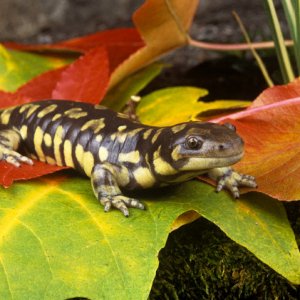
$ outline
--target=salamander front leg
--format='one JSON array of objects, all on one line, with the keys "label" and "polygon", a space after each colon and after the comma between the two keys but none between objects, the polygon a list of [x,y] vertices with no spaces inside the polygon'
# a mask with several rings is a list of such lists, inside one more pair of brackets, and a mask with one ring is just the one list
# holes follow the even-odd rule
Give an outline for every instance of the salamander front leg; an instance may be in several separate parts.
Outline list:
[{"label": "salamander front leg", "polygon": [[93,169],[91,177],[91,181],[94,193],[97,198],[104,207],[104,211],[107,212],[113,207],[117,208],[119,210],[127,217],[129,216],[129,212],[128,208],[131,207],[135,208],[144,209],[144,205],[136,199],[127,197],[123,195],[118,185],[116,178],[116,171],[113,165],[107,163],[102,164],[96,164]]},{"label": "salamander front leg", "polygon": [[218,192],[222,190],[225,186],[228,189],[235,198],[239,198],[240,195],[238,187],[241,186],[256,188],[257,186],[255,179],[253,176],[241,174],[235,171],[230,167],[223,167],[219,168],[215,168],[209,171],[208,174],[209,177],[217,182],[217,186],[216,191]]},{"label": "salamander front leg", "polygon": [[4,129],[0,130],[0,161],[3,160],[17,167],[20,167],[21,163],[25,163],[31,165],[33,165],[33,161],[29,158],[20,154],[14,150],[17,150],[21,141],[21,137],[17,131],[10,129]]}]

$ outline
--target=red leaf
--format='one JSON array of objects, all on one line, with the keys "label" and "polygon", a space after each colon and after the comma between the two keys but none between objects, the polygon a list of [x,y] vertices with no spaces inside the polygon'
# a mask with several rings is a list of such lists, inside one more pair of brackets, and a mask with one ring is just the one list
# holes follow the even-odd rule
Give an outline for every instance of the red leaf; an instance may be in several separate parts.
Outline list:
[{"label": "red leaf", "polygon": [[30,179],[36,178],[41,176],[55,172],[64,169],[66,169],[66,167],[62,167],[51,165],[41,162],[35,161],[35,164],[32,166],[24,164],[17,168],[12,165],[9,164],[2,161],[1,163],[0,161],[0,185],[4,186],[5,187],[9,187],[15,180]]},{"label": "red leaf", "polygon": [[[245,142],[245,155],[243,159],[236,167],[242,173],[254,175],[258,183],[258,191],[264,193],[281,200],[300,200],[300,124],[299,120],[300,112],[300,80],[298,79],[292,83],[284,86],[279,86],[268,89],[261,94],[254,103],[253,106],[244,111],[215,120],[218,122],[229,122],[235,125],[239,134],[241,135]],[[299,96],[296,98],[284,100],[292,96]]]},{"label": "red leaf", "polygon": [[[109,78],[109,68],[107,56],[105,49],[101,48],[96,48],[89,51],[69,66],[52,71],[47,72],[33,79],[19,89],[14,93],[0,92],[0,103],[1,107],[5,107],[17,105],[43,99],[57,98],[97,103],[102,99],[107,89]],[[15,180],[26,179],[30,179],[55,172],[63,167],[53,166],[40,162],[36,162],[34,166],[24,165],[18,168],[1,161],[0,166],[0,184],[7,187]]]},{"label": "red leaf", "polygon": [[116,67],[133,53],[144,46],[144,44],[137,30],[133,28],[127,28],[125,29],[117,29],[104,31],[78,38],[71,39],[69,40],[54,44],[53,47],[58,47],[77,51],[81,51],[85,52],[96,47],[105,46],[107,50],[109,58],[110,66],[111,70],[114,70]]},{"label": "red leaf", "polygon": [[52,92],[56,85],[62,73],[67,67],[63,67],[58,69],[49,71],[42,74],[34,78],[19,88],[16,92],[12,93],[8,92],[0,91],[0,107],[3,108],[22,104],[45,99],[50,99],[52,96]]},{"label": "red leaf", "polygon": [[[26,84],[18,89],[16,92],[17,95],[23,95],[29,98],[33,101],[45,99],[51,99],[53,91],[60,79],[63,73],[68,67],[63,67],[58,69],[57,69],[46,72],[34,78]],[[17,103],[20,104],[22,103]]]},{"label": "red leaf", "polygon": [[6,92],[0,91],[0,107],[3,108],[14,106],[25,103],[27,103],[32,101],[32,97],[28,97],[22,94]]},{"label": "red leaf", "polygon": [[82,52],[86,52],[92,49],[100,47],[106,47],[108,54],[110,67],[112,71],[122,62],[139,49],[143,47],[144,44],[137,30],[133,28],[123,28],[119,29],[114,29],[96,33],[52,44],[42,45],[25,45],[13,43],[4,43],[5,46],[12,49],[34,51],[57,49],[60,50],[68,50]]},{"label": "red leaf", "polygon": [[52,93],[52,99],[65,99],[77,101],[82,101],[97,104],[101,101],[107,89],[109,80],[109,67],[106,49],[102,48],[95,48],[89,51],[74,62],[62,73],[61,77]]}]

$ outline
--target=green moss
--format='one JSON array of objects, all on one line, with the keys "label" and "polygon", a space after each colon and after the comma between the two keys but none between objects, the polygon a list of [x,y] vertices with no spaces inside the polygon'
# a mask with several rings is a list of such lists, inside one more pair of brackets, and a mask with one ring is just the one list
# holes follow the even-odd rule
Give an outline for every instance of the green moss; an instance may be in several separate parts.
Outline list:
[{"label": "green moss", "polygon": [[[160,263],[150,296],[150,300],[163,299],[283,299],[300,299],[300,287],[293,285],[266,265],[260,261],[247,250],[233,242],[217,227],[203,218],[202,218],[171,233],[165,248],[159,254]],[[300,204],[294,204],[298,208],[292,207],[287,207],[287,211],[292,225],[300,242]]]}]

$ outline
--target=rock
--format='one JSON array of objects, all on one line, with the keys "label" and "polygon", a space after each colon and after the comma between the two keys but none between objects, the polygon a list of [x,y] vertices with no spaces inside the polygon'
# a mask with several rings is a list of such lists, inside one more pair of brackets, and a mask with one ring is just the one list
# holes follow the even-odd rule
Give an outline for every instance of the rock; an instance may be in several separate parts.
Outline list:
[{"label": "rock", "polygon": [[[94,0],[26,0],[0,0],[0,41],[8,40],[12,41],[37,43],[51,42],[83,35],[105,29],[118,27],[131,26],[131,14],[145,1],[141,0],[112,0],[108,1]],[[192,35],[197,39],[221,42],[225,42],[242,41],[243,39],[236,23],[232,16],[231,11],[236,10],[239,14],[250,32],[259,33],[255,36],[265,37],[270,35],[266,20],[263,4],[261,0],[242,0],[238,1],[230,0],[225,1],[219,0],[213,1],[205,0],[201,0],[195,20],[192,29]]]}]

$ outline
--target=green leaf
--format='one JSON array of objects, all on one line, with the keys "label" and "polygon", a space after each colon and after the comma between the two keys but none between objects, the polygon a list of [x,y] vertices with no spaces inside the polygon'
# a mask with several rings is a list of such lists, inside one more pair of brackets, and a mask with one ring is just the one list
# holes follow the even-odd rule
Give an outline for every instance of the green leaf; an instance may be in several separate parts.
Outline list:
[{"label": "green leaf", "polygon": [[142,98],[142,100],[137,109],[137,113],[141,122],[145,124],[160,126],[168,126],[196,119],[201,120],[206,120],[208,117],[211,118],[217,114],[240,109],[247,107],[252,102],[233,100],[221,100],[210,102],[199,101],[199,99],[207,95],[208,91],[207,90],[193,87],[172,87],[170,88],[165,88],[154,92]]},{"label": "green leaf", "polygon": [[116,111],[120,111],[129,100],[131,96],[136,95],[145,87],[157,76],[160,74],[164,66],[163,64],[159,63],[155,63],[135,73],[124,80],[108,92],[105,98],[102,102],[102,105],[112,108]]},{"label": "green leaf", "polygon": [[147,211],[130,209],[131,216],[126,218],[116,209],[106,214],[94,197],[89,180],[84,178],[74,177],[60,179],[56,176],[49,176],[42,179],[24,183],[18,183],[8,189],[0,189],[0,293],[3,299],[64,299],[74,297],[84,297],[92,299],[147,299],[158,264],[157,254],[165,244],[167,237],[176,217],[187,211],[195,210],[219,226],[230,237],[253,252],[256,256],[294,283],[300,283],[300,261],[296,243],[281,203],[256,193],[235,201],[225,192],[215,193],[214,188],[204,183],[193,181],[175,187],[149,192],[142,191],[138,197],[147,204]]},{"label": "green leaf", "polygon": [[29,81],[29,80],[42,73],[49,70],[58,68],[70,63],[70,59],[56,57],[54,56],[45,56],[18,51],[13,50],[9,50],[0,45],[0,89],[8,92],[12,92],[22,85]]}]

